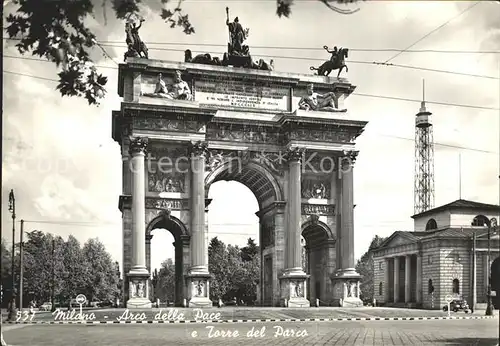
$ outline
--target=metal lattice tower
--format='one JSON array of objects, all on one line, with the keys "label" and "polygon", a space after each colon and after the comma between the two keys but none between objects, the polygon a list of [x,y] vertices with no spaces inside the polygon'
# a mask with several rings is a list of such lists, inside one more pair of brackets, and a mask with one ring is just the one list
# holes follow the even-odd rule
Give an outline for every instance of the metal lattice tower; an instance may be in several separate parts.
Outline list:
[{"label": "metal lattice tower", "polygon": [[414,215],[428,210],[434,208],[434,152],[433,129],[430,117],[432,113],[426,110],[425,103],[425,80],[423,83],[423,99],[421,103],[420,111],[416,114],[415,125],[415,166],[414,189]]}]

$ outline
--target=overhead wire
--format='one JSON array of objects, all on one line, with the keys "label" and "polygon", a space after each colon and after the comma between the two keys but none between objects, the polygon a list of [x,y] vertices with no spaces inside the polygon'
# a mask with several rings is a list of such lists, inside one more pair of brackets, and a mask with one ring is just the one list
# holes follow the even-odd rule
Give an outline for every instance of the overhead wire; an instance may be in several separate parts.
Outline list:
[{"label": "overhead wire", "polygon": [[[442,73],[488,79],[498,80],[498,77],[485,75],[465,73],[462,72],[428,68],[422,67],[391,63],[385,62],[349,60],[349,63],[355,64],[374,65],[393,67],[408,69],[419,70],[438,73]],[[314,61],[322,62],[326,59],[307,57],[288,56],[263,54],[257,54],[259,57],[268,58],[293,60]],[[148,50],[179,52],[186,52],[182,49],[149,47]],[[103,46],[114,48],[126,48],[125,44],[119,43],[118,45],[112,44],[100,43],[99,47],[104,50]],[[205,51],[197,51],[197,53],[206,54],[218,54],[223,55],[225,52]],[[120,65],[109,55],[106,51],[106,55],[117,65]],[[500,54],[500,52],[490,51]]]},{"label": "overhead wire", "polygon": [[[434,142],[434,145],[439,146],[456,149],[492,154],[498,155],[498,152],[481,149],[474,148],[455,145],[436,142]],[[488,110],[500,110],[500,108],[496,109],[495,108],[478,106],[456,104],[450,103],[441,102],[433,101],[426,101],[427,103],[432,104],[447,106],[451,106],[468,108]],[[376,95],[358,93],[354,92],[353,95],[376,98],[395,100],[399,101],[416,102],[421,102],[420,100],[405,98]],[[17,75],[21,76],[34,78],[47,81],[56,82],[60,82],[54,79],[26,74],[17,72],[9,71],[2,71],[8,74]],[[373,133],[379,136],[393,138],[415,142],[415,138],[408,138],[399,136],[377,133]]]},{"label": "overhead wire", "polygon": [[385,63],[387,63],[404,53],[407,49],[409,49],[425,39],[431,35],[447,25],[454,20],[460,17],[465,13],[470,10],[474,7],[478,5],[481,1],[477,1],[477,2],[471,5],[457,15],[453,17],[444,23],[429,32],[400,52],[399,52],[390,58],[385,61]]},{"label": "overhead wire", "polygon": [[[496,111],[500,109],[493,107],[471,105],[454,103],[434,101],[426,101],[426,103],[444,106],[450,106],[462,108],[478,109],[483,110],[492,110]],[[421,100],[391,96],[377,95],[370,94],[357,92],[355,91],[350,95],[356,96],[369,97],[374,98],[387,99],[401,101],[417,103],[421,103]],[[54,82],[59,82],[58,80],[49,78],[31,75],[12,71],[4,70],[3,73],[28,77]]]},{"label": "overhead wire", "polygon": [[[500,50],[450,50],[428,49],[415,49],[413,50],[409,49],[385,48],[349,48],[349,52],[395,52],[416,53],[426,53],[449,54],[500,54]],[[178,42],[155,42],[147,41],[146,45],[160,45],[177,46],[200,47],[204,46],[209,47],[220,47],[225,48],[228,44],[210,43],[200,43]],[[320,47],[303,47],[281,46],[272,46],[252,45],[252,49],[266,49],[289,50],[318,51],[324,51],[324,48]],[[123,44],[123,41],[98,40],[97,42],[103,44]],[[4,40],[9,40],[18,41],[22,39],[18,38],[15,38],[3,37]]]}]

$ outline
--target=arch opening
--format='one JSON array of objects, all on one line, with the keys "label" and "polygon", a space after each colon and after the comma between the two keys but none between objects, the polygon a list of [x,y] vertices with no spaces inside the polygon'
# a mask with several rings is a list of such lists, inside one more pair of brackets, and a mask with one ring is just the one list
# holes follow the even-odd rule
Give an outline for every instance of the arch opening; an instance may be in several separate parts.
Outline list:
[{"label": "arch opening", "polygon": [[[189,248],[189,236],[185,225],[177,218],[170,215],[159,215],[150,222],[146,229],[146,253],[148,270],[151,274],[151,283],[150,290],[153,303],[160,299],[160,306],[182,306],[184,297],[184,270],[187,260],[185,257],[185,248]],[[152,251],[151,241],[162,241],[161,245],[155,244],[154,249],[161,249],[160,255]],[[160,233],[166,231],[168,235]],[[173,238],[174,242],[168,244]]]},{"label": "arch opening", "polygon": [[[256,213],[260,210],[256,197],[248,187],[238,181],[223,181],[219,180],[211,184],[209,194],[211,202],[206,213],[206,219],[208,258],[209,271],[213,276],[213,282],[211,286],[210,297],[213,302],[221,298],[224,303],[234,304],[235,298],[238,305],[255,305],[259,297],[257,293],[261,269],[261,242],[259,234],[259,219]],[[243,275],[228,276],[227,271],[234,272],[244,267]]]},{"label": "arch opening", "polygon": [[[207,245],[214,236],[222,236],[220,231],[214,233],[214,229],[222,229],[224,223],[217,220],[229,219],[234,221],[225,222],[227,233],[240,233],[239,245],[246,246],[247,238],[252,238],[258,245],[259,276],[254,284],[255,296],[243,298],[247,304],[255,304],[273,306],[279,304],[279,283],[277,269],[275,263],[276,259],[275,250],[275,230],[276,220],[279,216],[277,210],[272,208],[274,202],[284,201],[282,189],[277,179],[269,169],[260,163],[252,161],[245,161],[238,157],[224,160],[205,177],[205,187],[206,198],[212,198],[206,222],[208,229]],[[221,194],[215,193],[216,189],[212,189],[213,185],[221,182],[230,183],[234,182],[244,185],[249,192],[246,201],[246,207],[241,206],[242,191],[238,192],[237,185],[233,185],[234,189]],[[247,230],[255,226],[255,232],[243,231],[235,231],[235,224],[248,223]],[[218,207],[220,201],[226,205],[225,215],[213,215],[214,210]],[[238,211],[246,209],[242,215]],[[254,219],[254,223],[247,220]],[[254,200],[254,204],[248,200]]]},{"label": "arch opening", "polygon": [[329,305],[327,300],[331,292],[327,292],[330,273],[325,268],[335,260],[334,256],[335,252],[335,241],[331,231],[327,225],[319,221],[314,222],[309,221],[302,225],[302,236],[305,242],[305,258],[304,271],[310,275],[308,279],[308,299],[312,302],[319,298],[320,305]]}]

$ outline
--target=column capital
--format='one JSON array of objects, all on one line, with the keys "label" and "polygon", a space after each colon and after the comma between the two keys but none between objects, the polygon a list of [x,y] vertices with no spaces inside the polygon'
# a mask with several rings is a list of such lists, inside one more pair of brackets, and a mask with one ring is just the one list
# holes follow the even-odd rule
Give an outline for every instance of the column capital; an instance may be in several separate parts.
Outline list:
[{"label": "column capital", "polygon": [[145,154],[147,149],[148,143],[148,138],[146,137],[130,137],[129,152],[130,155],[133,156],[136,154]]},{"label": "column capital", "polygon": [[188,148],[188,154],[191,156],[199,156],[206,157],[208,150],[208,145],[206,142],[200,141],[196,141],[198,142],[191,142]]},{"label": "column capital", "polygon": [[359,153],[359,151],[353,150],[344,150],[343,153],[343,160],[341,161],[348,161],[351,166],[353,166],[356,160]]},{"label": "column capital", "polygon": [[301,162],[303,158],[305,153],[305,149],[295,147],[297,148],[289,148],[286,152],[284,156],[285,160],[286,160],[289,162],[298,161],[299,163]]}]

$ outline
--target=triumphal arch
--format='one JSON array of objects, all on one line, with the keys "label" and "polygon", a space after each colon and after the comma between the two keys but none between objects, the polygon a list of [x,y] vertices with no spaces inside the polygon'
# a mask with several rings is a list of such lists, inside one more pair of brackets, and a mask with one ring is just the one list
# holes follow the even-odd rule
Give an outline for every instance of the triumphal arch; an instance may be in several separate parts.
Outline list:
[{"label": "triumphal arch", "polygon": [[[360,304],[359,275],[355,272],[353,214],[353,170],[357,153],[354,142],[368,122],[355,119],[345,107],[345,99],[356,89],[346,79],[321,75],[283,73],[272,71],[274,64],[251,59],[248,47],[236,41],[246,37],[232,33],[234,39],[221,61],[206,54],[193,57],[191,51],[186,51],[185,62],[158,61],[138,56],[130,44],[125,61],[119,68],[119,94],[123,99],[120,110],[113,112],[113,137],[121,146],[123,161],[123,193],[118,204],[123,216],[124,296],[128,308],[151,307],[151,231],[160,228],[169,230],[175,238],[176,305],[186,304],[191,307],[212,306],[210,291],[211,278],[208,266],[207,212],[211,201],[208,197],[210,186],[217,181],[234,180],[246,185],[254,194],[259,204],[261,263],[261,276],[258,286],[258,300],[261,305],[303,307],[320,298],[321,304],[351,306]],[[301,237],[306,241],[307,261],[303,264]]]}]

